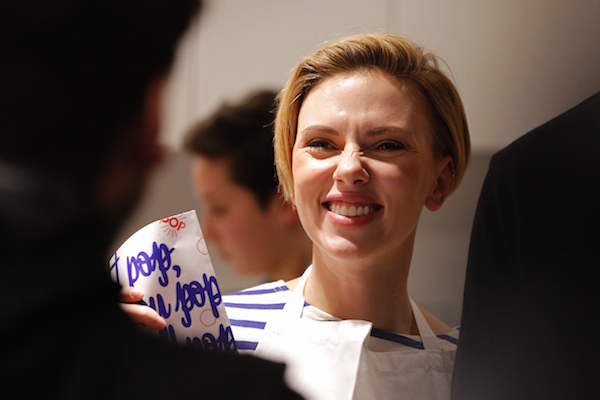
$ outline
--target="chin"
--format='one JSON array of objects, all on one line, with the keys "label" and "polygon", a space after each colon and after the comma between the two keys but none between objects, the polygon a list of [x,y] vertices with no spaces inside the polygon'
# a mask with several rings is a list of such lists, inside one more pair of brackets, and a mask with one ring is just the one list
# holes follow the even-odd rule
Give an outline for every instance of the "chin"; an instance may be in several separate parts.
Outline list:
[{"label": "chin", "polygon": [[373,242],[366,243],[363,241],[359,242],[350,240],[345,238],[339,238],[329,241],[325,246],[321,246],[322,251],[332,257],[342,259],[348,259],[349,261],[366,258],[372,255],[376,249]]}]

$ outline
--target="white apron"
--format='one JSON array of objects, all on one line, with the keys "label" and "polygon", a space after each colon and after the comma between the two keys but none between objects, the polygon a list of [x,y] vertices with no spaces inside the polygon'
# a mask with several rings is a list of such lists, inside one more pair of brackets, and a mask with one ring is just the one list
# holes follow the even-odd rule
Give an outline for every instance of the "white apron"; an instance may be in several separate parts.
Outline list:
[{"label": "white apron", "polygon": [[305,285],[312,268],[308,267],[284,307],[282,319],[267,322],[263,337],[256,350],[256,356],[286,363],[286,380],[291,387],[308,399],[450,399],[450,388],[454,355],[454,351],[443,351],[439,340],[434,334],[418,308],[411,299],[412,308],[425,350],[393,352],[375,352],[367,350],[365,344],[373,326],[371,322],[359,320],[319,321],[301,317],[305,302],[303,294]]}]

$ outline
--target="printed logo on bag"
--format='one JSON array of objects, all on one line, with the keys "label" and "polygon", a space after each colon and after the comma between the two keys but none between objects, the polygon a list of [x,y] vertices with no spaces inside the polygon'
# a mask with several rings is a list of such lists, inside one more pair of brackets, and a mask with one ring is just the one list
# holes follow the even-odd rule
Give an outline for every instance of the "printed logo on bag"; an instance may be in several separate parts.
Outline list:
[{"label": "printed logo on bag", "polygon": [[163,233],[165,233],[168,237],[172,239],[176,239],[179,233],[185,229],[187,225],[184,220],[185,218],[181,216],[174,216],[166,218],[160,220],[160,225],[161,223]]}]

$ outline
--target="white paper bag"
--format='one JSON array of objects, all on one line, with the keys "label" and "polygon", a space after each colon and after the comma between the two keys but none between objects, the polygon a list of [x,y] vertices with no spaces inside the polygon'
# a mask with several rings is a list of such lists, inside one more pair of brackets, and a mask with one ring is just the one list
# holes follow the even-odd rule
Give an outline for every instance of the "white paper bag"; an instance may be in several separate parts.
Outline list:
[{"label": "white paper bag", "polygon": [[207,349],[236,350],[230,324],[222,299],[220,290],[195,211],[191,210],[187,212],[156,221],[145,226],[134,234],[115,252],[110,261],[111,277],[123,287],[134,287],[144,294],[144,303],[154,309],[167,321],[168,327],[160,333],[170,339],[182,343]]}]

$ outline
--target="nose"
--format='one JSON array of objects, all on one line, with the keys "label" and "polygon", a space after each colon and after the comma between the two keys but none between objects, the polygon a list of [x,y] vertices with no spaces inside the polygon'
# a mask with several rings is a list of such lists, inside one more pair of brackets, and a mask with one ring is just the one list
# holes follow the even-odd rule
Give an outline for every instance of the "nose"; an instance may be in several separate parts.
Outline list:
[{"label": "nose", "polygon": [[362,185],[366,184],[369,180],[369,174],[363,163],[362,156],[362,152],[359,150],[350,148],[344,150],[340,156],[339,161],[333,174],[333,179],[338,182],[347,186]]}]

